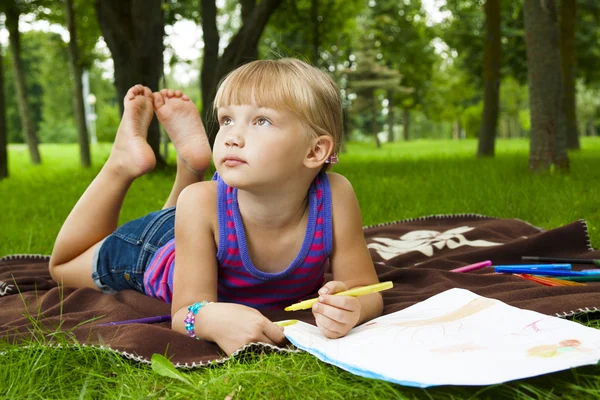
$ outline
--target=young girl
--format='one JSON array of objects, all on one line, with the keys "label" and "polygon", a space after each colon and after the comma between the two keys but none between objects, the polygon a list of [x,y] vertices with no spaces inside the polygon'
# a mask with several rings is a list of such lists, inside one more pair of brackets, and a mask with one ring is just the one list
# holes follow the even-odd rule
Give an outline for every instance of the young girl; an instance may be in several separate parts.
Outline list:
[{"label": "young girl", "polygon": [[[125,110],[109,159],[70,213],[57,237],[50,263],[50,272],[54,280],[69,287],[89,287],[109,293],[125,289],[134,289],[172,304],[172,328],[193,337],[214,341],[228,354],[250,342],[281,344],[285,339],[281,328],[269,321],[257,309],[282,308],[318,293],[319,301],[312,308],[319,330],[329,338],[343,337],[355,326],[382,314],[382,299],[378,293],[357,297],[331,295],[350,288],[377,283],[378,279],[364,239],[359,205],[351,185],[342,175],[324,172],[336,157],[342,133],[342,122],[339,89],[326,74],[298,60],[283,59],[275,61],[255,61],[236,69],[222,83],[214,99],[220,128],[213,147],[213,161],[217,171],[212,181],[201,182],[211,158],[210,147],[195,104],[179,91],[167,90],[155,93],[140,85],[131,88],[124,99]],[[117,227],[119,212],[128,189],[134,179],[150,171],[155,165],[154,155],[146,140],[147,130],[154,111],[177,149],[177,173],[173,188],[163,209]],[[334,280],[323,286],[324,272],[329,262]]]}]

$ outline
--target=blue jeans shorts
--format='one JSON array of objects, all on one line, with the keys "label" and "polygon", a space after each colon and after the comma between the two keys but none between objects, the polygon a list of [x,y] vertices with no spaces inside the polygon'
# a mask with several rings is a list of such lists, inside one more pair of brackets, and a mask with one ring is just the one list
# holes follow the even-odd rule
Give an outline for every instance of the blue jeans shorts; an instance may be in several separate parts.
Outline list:
[{"label": "blue jeans shorts", "polygon": [[143,278],[148,264],[158,249],[174,237],[175,207],[170,207],[128,222],[118,228],[104,240],[96,250],[93,258],[92,269],[92,278],[101,291],[107,293],[114,293],[121,290],[132,289],[145,294]]}]

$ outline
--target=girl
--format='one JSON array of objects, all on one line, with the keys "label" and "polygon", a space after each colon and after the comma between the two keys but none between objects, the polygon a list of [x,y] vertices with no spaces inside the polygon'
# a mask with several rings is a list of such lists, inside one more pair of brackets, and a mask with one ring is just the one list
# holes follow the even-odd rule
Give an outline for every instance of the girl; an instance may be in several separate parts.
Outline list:
[{"label": "girl", "polygon": [[[73,209],[58,234],[50,263],[50,272],[54,280],[69,287],[89,287],[109,293],[125,289],[134,289],[172,304],[172,328],[189,336],[214,341],[228,354],[249,343],[258,341],[278,345],[285,340],[282,329],[263,316],[257,309],[282,308],[318,293],[319,301],[312,309],[318,327],[329,339],[344,336],[355,326],[380,315],[382,310],[381,294],[376,293],[359,297],[331,295],[353,287],[372,284],[378,281],[363,235],[359,205],[351,185],[342,175],[324,172],[336,158],[342,133],[341,103],[338,87],[325,73],[299,60],[283,59],[275,61],[254,61],[233,71],[221,84],[214,101],[220,128],[214,143],[212,158],[217,171],[212,181],[201,182],[210,161],[210,147],[195,105],[179,91],[165,90],[155,94],[141,84],[131,88],[124,99],[125,110],[109,159]],[[177,173],[172,191],[163,209],[117,227],[118,217],[126,192],[134,179],[150,171],[155,165],[154,155],[146,140],[147,130],[154,111],[177,149]],[[323,286],[324,272],[329,262],[334,280]]]}]

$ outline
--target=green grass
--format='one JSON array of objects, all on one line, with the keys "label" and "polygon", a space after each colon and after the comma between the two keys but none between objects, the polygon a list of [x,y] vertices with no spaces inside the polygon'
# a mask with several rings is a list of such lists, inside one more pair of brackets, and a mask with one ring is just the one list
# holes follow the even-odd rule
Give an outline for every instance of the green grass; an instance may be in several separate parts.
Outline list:
[{"label": "green grass", "polygon": [[[69,347],[55,348],[33,341],[28,346],[8,344],[0,338],[0,351],[7,351],[0,359],[0,398],[189,398],[193,397],[224,398],[230,394],[235,398],[340,398],[457,398],[576,399],[600,397],[600,366],[588,367],[496,386],[480,387],[442,387],[425,390],[403,387],[385,382],[360,378],[328,365],[307,354],[285,355],[278,354],[246,355],[218,367],[186,372],[191,384],[156,375],[150,367],[129,361],[113,353],[77,345],[65,334],[56,334],[57,339]],[[389,144],[378,150],[371,144],[350,144],[334,170],[347,176],[353,184],[360,202],[365,225],[433,214],[474,213],[506,218],[518,218],[545,228],[554,228],[582,218],[588,221],[593,247],[600,247],[600,139],[583,138],[581,151],[570,153],[571,173],[533,175],[527,171],[528,142],[518,140],[498,141],[496,158],[475,159],[476,141],[417,141],[409,143]],[[0,219],[0,255],[23,253],[50,254],[56,234],[68,213],[108,156],[109,146],[101,145],[93,150],[94,166],[88,170],[79,168],[77,146],[43,145],[41,149],[44,166],[30,166],[25,146],[9,146],[10,178],[0,182],[0,198],[3,209]],[[122,211],[122,222],[161,208],[169,192],[174,174],[173,167],[138,179],[131,188]],[[589,316],[582,316],[580,322],[600,329],[600,324]]]}]

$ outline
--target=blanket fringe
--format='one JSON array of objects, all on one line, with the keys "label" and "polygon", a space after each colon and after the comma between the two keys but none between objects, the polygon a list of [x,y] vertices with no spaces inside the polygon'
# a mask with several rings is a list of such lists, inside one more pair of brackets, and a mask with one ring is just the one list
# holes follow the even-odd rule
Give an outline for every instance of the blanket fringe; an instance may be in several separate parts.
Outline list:
[{"label": "blanket fringe", "polygon": [[363,229],[378,227],[387,226],[397,224],[419,221],[434,219],[441,219],[461,217],[468,217],[484,219],[499,219],[501,218],[487,216],[485,215],[473,213],[459,213],[457,214],[437,214],[426,216],[412,218],[387,222],[380,223],[372,225],[363,226]]},{"label": "blanket fringe", "polygon": [[578,220],[583,226],[585,232],[588,250],[590,251],[594,251],[594,248],[592,247],[591,240],[589,235],[589,231],[587,222],[583,219]]},{"label": "blanket fringe", "polygon": [[36,254],[12,254],[14,255],[9,255],[1,257],[0,258],[0,262],[5,261],[17,259],[23,259],[27,258],[36,259],[40,259],[49,260],[51,256],[50,255]]},{"label": "blanket fringe", "polygon": [[587,307],[583,308],[579,308],[575,310],[572,310],[563,312],[555,313],[555,317],[556,316],[560,318],[567,318],[582,315],[596,312],[600,312],[600,307]]},{"label": "blanket fringe", "polygon": [[[175,363],[174,366],[179,369],[190,369],[219,365],[223,364],[241,354],[251,349],[266,349],[280,353],[304,353],[304,350],[296,349],[284,348],[261,342],[257,342],[248,344],[242,347],[228,357],[218,359],[205,362],[179,363]],[[76,344],[68,345],[48,343],[43,346],[70,349],[77,349],[83,347],[115,353],[127,359],[144,364],[151,364],[151,360],[135,354],[124,351],[114,349],[105,345]],[[22,346],[15,350],[0,351],[0,357],[7,355],[10,351],[17,351],[30,348],[35,346],[30,345]]]}]

